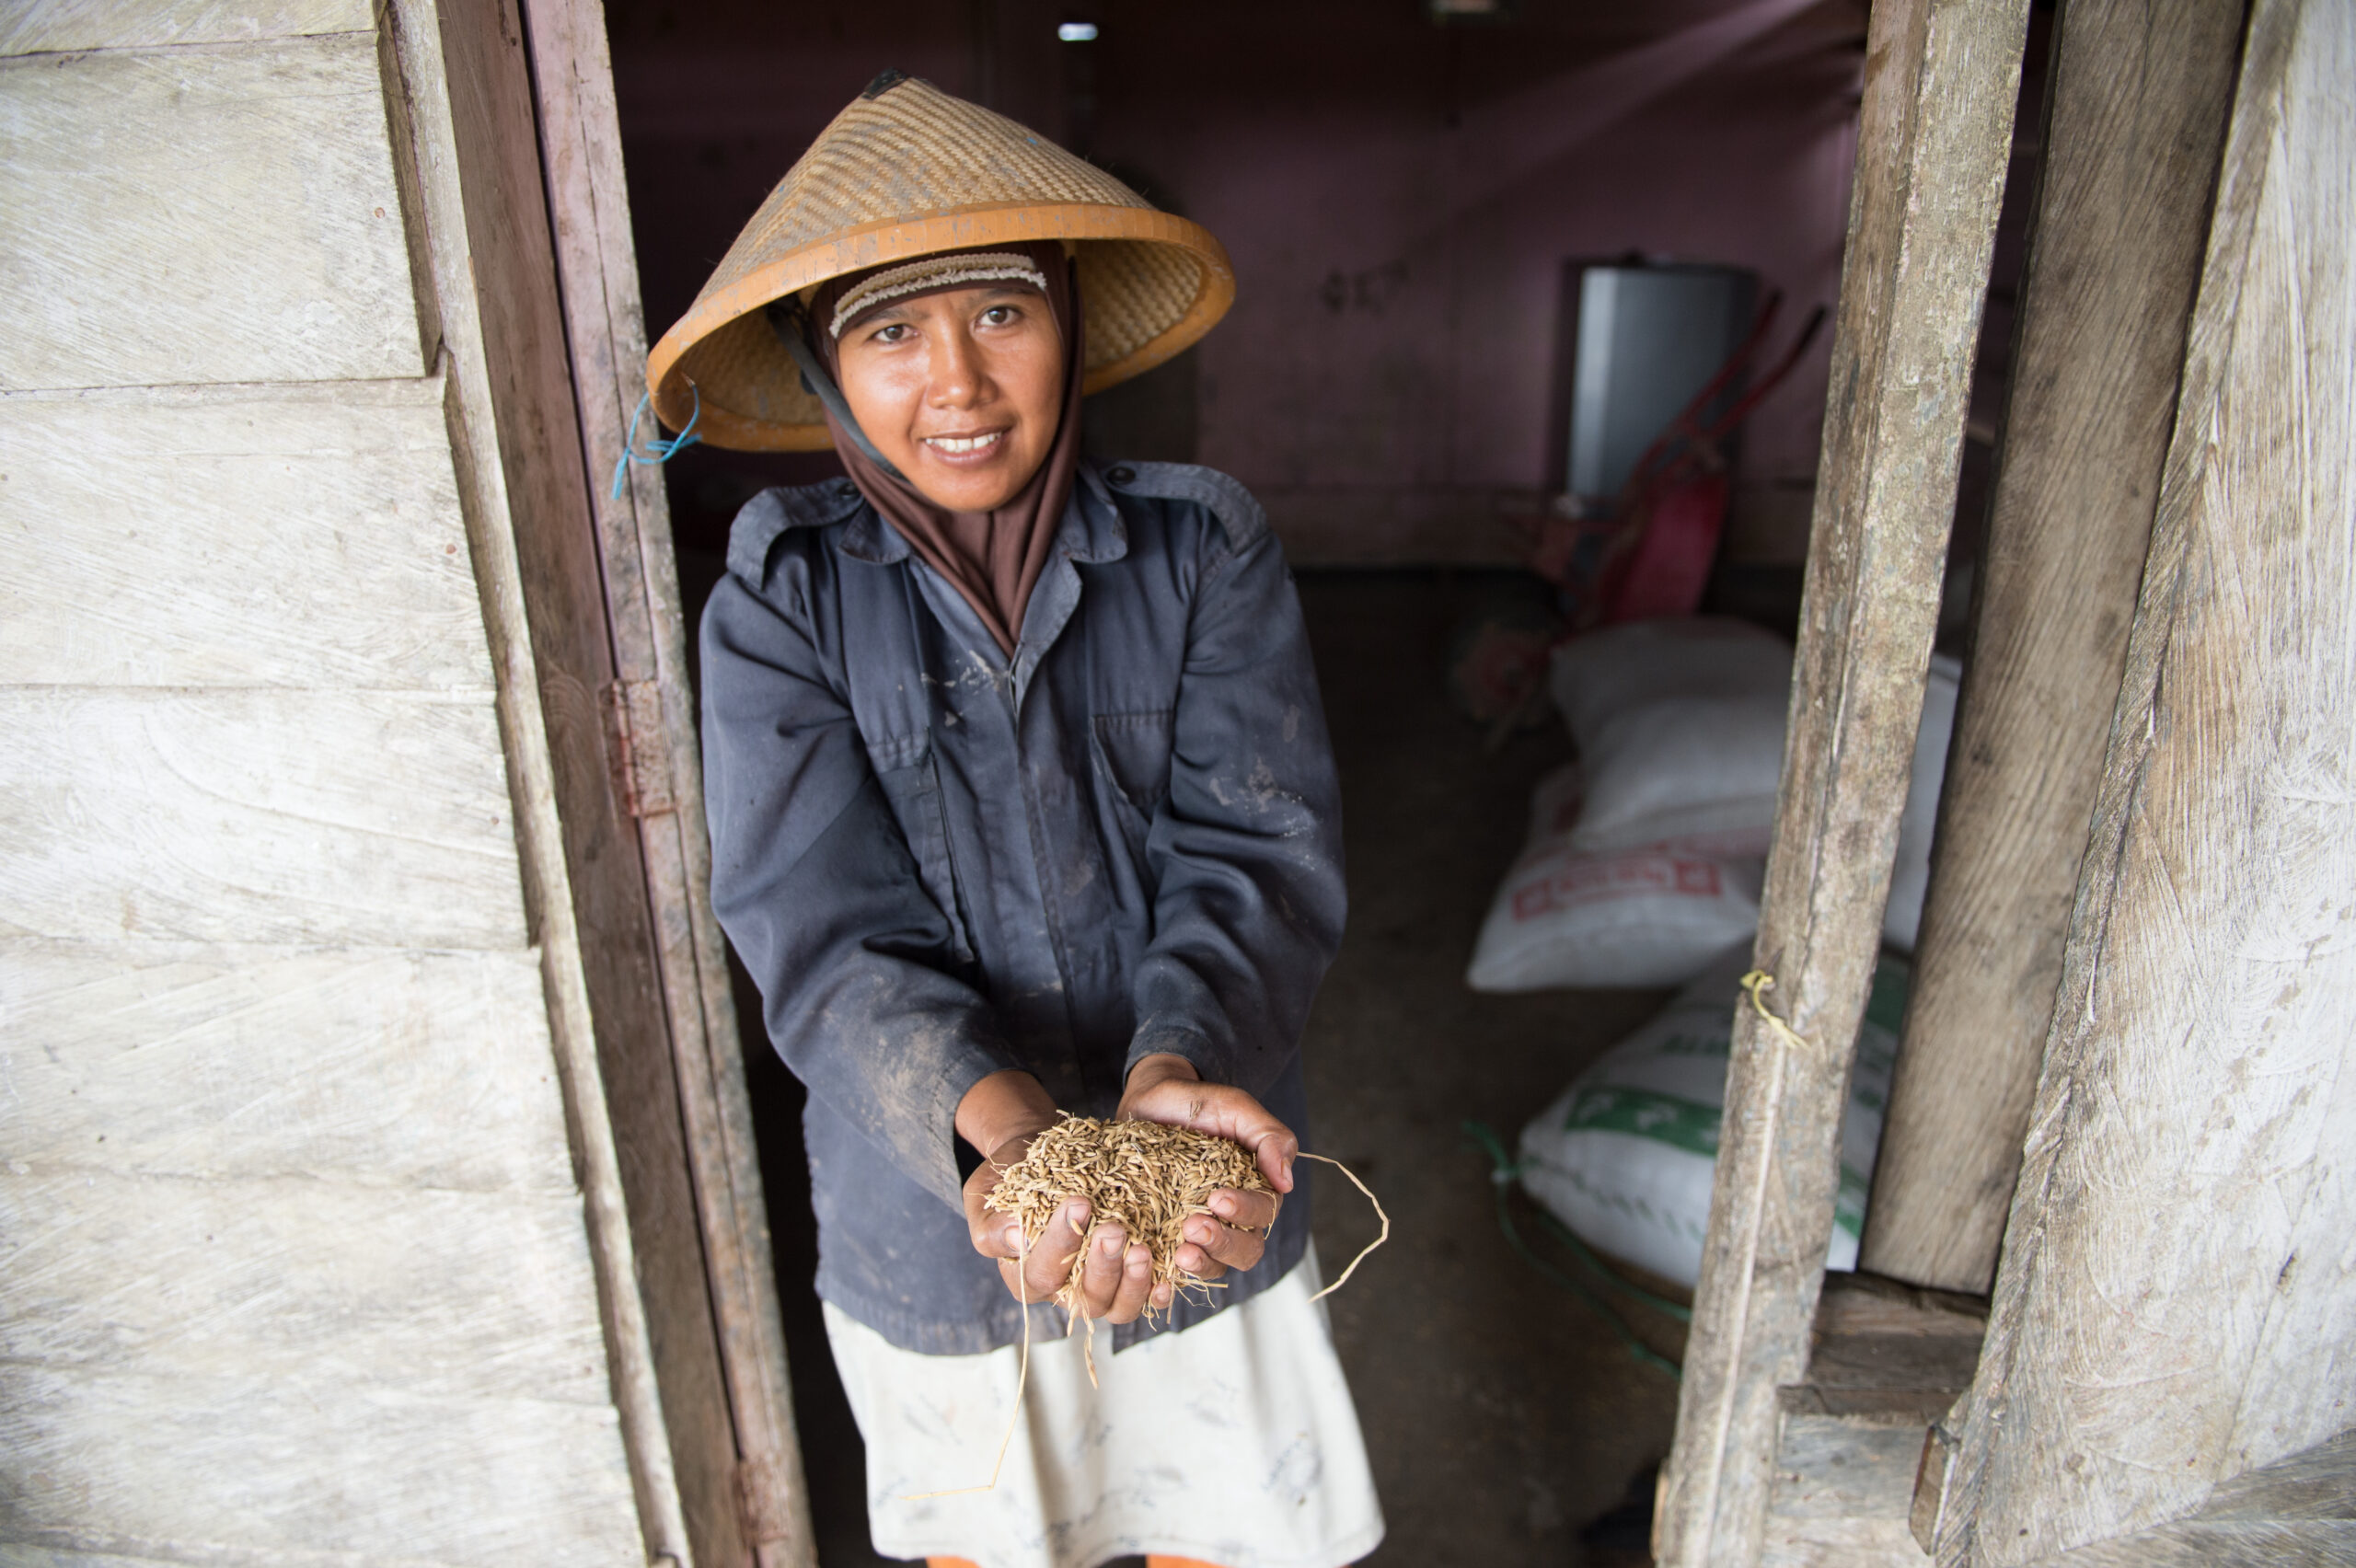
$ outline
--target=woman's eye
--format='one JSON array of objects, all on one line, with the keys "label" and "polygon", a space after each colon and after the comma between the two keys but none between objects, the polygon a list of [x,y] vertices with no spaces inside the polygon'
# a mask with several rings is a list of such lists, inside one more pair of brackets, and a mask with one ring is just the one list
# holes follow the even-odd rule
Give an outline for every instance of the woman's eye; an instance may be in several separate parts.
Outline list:
[{"label": "woman's eye", "polygon": [[1007,325],[1016,318],[1017,313],[1014,307],[1008,306],[999,306],[987,308],[983,314],[982,320],[990,325]]},{"label": "woman's eye", "polygon": [[910,329],[904,324],[887,324],[873,334],[872,340],[884,343],[895,343],[904,340]]}]

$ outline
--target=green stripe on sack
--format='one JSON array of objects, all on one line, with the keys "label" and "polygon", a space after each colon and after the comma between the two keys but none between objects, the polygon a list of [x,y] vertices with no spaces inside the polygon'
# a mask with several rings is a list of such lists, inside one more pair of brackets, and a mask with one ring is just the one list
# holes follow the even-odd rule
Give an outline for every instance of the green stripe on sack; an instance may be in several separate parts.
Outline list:
[{"label": "green stripe on sack", "polygon": [[1841,1168],[1835,1204],[1835,1227],[1854,1239],[1861,1238],[1863,1221],[1869,1193],[1869,1184],[1865,1177],[1844,1163]]},{"label": "green stripe on sack", "polygon": [[1615,1132],[1655,1141],[1705,1158],[1715,1158],[1722,1115],[1721,1108],[1642,1089],[1600,1085],[1581,1092],[1574,1100],[1562,1124],[1565,1132],[1591,1131]]},{"label": "green stripe on sack", "polygon": [[1900,1030],[1911,988],[1911,964],[1902,959],[1885,954],[1877,963],[1865,1012],[1865,1021],[1886,1032],[1894,1039]]}]

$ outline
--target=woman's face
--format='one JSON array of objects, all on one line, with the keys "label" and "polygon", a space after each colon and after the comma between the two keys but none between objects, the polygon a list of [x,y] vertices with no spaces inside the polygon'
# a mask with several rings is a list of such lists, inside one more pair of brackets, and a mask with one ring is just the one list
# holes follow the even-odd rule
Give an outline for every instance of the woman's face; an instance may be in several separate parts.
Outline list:
[{"label": "woman's face", "polygon": [[886,306],[856,321],[837,342],[839,386],[854,417],[873,444],[930,501],[951,511],[986,512],[1011,501],[1038,470],[1056,437],[1063,402],[1063,344],[1046,300],[1034,291],[1000,284],[938,292]]}]

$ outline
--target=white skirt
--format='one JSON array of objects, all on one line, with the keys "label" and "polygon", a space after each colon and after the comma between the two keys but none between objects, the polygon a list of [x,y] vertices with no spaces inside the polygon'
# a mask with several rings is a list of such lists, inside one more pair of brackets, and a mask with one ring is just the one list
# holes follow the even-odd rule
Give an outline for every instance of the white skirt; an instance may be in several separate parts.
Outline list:
[{"label": "white skirt", "polygon": [[1332,1344],[1313,1250],[1276,1286],[1183,1332],[1156,1335],[1114,1356],[1107,1332],[1098,1334],[1095,1360],[1101,1389],[1090,1386],[1080,1336],[1033,1343],[1025,1403],[995,1490],[913,1501],[913,1494],[983,1484],[1010,1422],[1019,1370],[1017,1346],[973,1355],[930,1355],[900,1349],[828,1303],[823,1310],[836,1362],[865,1444],[872,1538],[878,1553],[896,1557],[964,1556],[984,1568],[1088,1568],[1126,1554],[1169,1554],[1233,1568],[1341,1568],[1373,1551],[1384,1530],[1357,1415]]}]

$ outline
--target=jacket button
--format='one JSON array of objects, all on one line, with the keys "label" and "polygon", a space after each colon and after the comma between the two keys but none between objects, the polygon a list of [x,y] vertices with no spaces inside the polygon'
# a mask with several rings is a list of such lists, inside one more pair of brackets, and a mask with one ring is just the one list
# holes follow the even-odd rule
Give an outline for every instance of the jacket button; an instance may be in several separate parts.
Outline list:
[{"label": "jacket button", "polygon": [[1137,477],[1134,469],[1125,465],[1111,467],[1106,473],[1106,478],[1112,483],[1124,485],[1133,482]]}]

